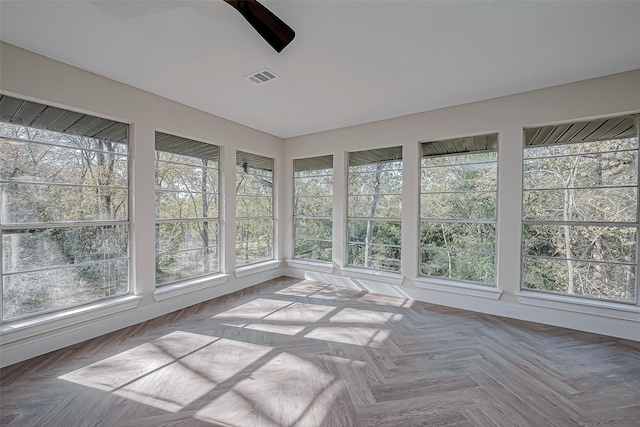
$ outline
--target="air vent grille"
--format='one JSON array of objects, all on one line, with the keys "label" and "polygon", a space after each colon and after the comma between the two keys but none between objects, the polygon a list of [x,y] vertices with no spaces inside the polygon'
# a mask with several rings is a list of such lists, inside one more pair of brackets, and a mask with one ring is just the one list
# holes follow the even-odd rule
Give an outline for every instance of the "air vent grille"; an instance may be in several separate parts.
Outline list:
[{"label": "air vent grille", "polygon": [[244,77],[255,84],[262,84],[280,77],[272,71],[266,68],[262,69],[252,73],[251,73]]}]

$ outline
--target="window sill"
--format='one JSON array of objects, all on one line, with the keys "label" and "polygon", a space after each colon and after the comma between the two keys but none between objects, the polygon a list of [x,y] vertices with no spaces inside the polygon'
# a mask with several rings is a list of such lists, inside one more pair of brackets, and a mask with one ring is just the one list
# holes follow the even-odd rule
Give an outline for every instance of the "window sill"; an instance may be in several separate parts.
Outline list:
[{"label": "window sill", "polygon": [[161,301],[196,291],[212,287],[226,283],[229,276],[228,274],[216,274],[218,275],[204,277],[185,281],[160,287],[153,294],[155,301]]},{"label": "window sill", "polygon": [[235,272],[235,277],[239,278],[262,272],[279,268],[281,264],[281,260],[270,260],[264,262],[238,267]]},{"label": "window sill", "polygon": [[0,335],[3,345],[49,332],[82,323],[88,322],[103,317],[112,315],[126,310],[135,309],[138,305],[143,296],[127,295],[122,297],[118,297],[101,301],[95,303],[45,315],[3,325],[0,328]]},{"label": "window sill", "polygon": [[562,295],[558,295],[532,291],[523,290],[515,294],[521,304],[554,309],[567,311],[629,321],[640,322],[640,307],[631,305],[615,303],[614,302],[585,299]]},{"label": "window sill", "polygon": [[467,283],[451,280],[426,277],[418,277],[413,279],[417,288],[433,290],[458,294],[469,296],[484,298],[497,300],[501,297],[502,291],[492,286]]},{"label": "window sill", "polygon": [[297,268],[314,271],[325,273],[333,273],[333,264],[329,262],[316,261],[312,261],[299,259],[289,259],[285,261],[289,267]]},{"label": "window sill", "polygon": [[395,273],[361,268],[351,267],[346,267],[339,269],[345,276],[362,279],[369,280],[373,280],[381,282],[389,283],[393,285],[400,285],[404,282],[404,277],[399,273]]}]

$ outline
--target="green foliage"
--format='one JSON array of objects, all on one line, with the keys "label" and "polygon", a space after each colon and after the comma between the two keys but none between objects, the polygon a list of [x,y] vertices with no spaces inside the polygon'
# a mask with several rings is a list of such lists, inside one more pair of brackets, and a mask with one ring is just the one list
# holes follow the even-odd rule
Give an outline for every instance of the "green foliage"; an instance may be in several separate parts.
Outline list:
[{"label": "green foliage", "polygon": [[333,184],[332,169],[308,169],[295,172],[294,177],[294,258],[332,262],[332,242]]},{"label": "green foliage", "polygon": [[473,153],[469,154],[431,157],[422,158],[421,181],[421,216],[422,220],[420,228],[420,273],[424,275],[447,278],[491,285],[495,284],[495,224],[497,200],[497,182],[496,153]]},{"label": "green foliage", "polygon": [[[637,225],[637,137],[618,140],[529,148],[525,150],[523,205],[523,271],[522,284],[523,288],[603,299],[631,302],[635,301]],[[594,222],[611,223],[607,225],[590,225]],[[546,221],[543,225],[536,221]]]},{"label": "green foliage", "polygon": [[[128,219],[128,174],[127,145],[113,142],[8,124],[0,124],[0,171],[2,207],[0,221],[4,224],[33,224],[32,228],[6,228],[2,234],[3,260],[5,276],[3,287],[3,318],[7,319],[93,300],[106,296],[128,292],[128,227],[124,225],[100,225],[99,221],[124,221]],[[97,222],[95,226],[46,226],[53,222],[72,223],[77,221]]]}]

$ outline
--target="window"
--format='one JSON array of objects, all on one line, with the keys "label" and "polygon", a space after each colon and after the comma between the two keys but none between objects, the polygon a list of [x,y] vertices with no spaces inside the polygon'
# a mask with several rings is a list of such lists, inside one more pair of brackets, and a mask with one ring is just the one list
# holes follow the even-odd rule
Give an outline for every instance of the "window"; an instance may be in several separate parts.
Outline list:
[{"label": "window", "polygon": [[129,292],[128,277],[129,266],[128,245],[129,222],[128,165],[128,125],[104,119],[5,96],[0,96],[0,189],[1,193],[0,226],[2,253],[2,320],[7,321],[70,307]]},{"label": "window", "polygon": [[637,304],[638,193],[638,144],[637,115],[622,117],[528,129],[524,131],[523,233],[522,288],[585,297]]},{"label": "window", "polygon": [[273,190],[273,177],[274,159],[237,150],[236,155],[236,267],[273,259],[274,255],[274,223]]},{"label": "window", "polygon": [[218,243],[219,213],[218,203],[219,187],[219,148],[214,145],[156,132],[155,139],[156,167],[156,210],[155,243],[156,262],[155,273],[157,287],[183,280],[219,272],[219,247]]},{"label": "window", "polygon": [[420,274],[424,275],[470,282],[486,285],[495,285],[495,251],[497,163],[497,134],[492,134],[423,143],[421,165],[420,242]]},{"label": "window", "polygon": [[294,160],[294,258],[332,262],[332,256],[333,170],[333,155]]},{"label": "window", "polygon": [[402,146],[349,153],[347,230],[348,256],[347,265],[383,270],[400,271],[402,195]]}]

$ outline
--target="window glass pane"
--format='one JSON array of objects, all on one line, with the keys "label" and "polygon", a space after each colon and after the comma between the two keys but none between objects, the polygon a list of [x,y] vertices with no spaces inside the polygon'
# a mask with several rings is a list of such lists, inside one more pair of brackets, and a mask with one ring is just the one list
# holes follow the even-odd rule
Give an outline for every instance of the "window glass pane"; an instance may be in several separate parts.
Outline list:
[{"label": "window glass pane", "polygon": [[[313,169],[297,171],[294,172],[294,178],[319,177],[331,177],[333,173],[333,169],[328,168],[326,169]],[[294,163],[298,160],[294,160]]]},{"label": "window glass pane", "polygon": [[[402,147],[390,147],[349,153],[349,171],[347,187],[348,192],[347,209],[347,238],[348,244],[347,263],[354,266],[393,271],[400,271],[401,218],[402,214],[402,190],[403,178]],[[398,221],[382,221],[375,218],[398,219]]]},{"label": "window glass pane", "polygon": [[540,158],[524,160],[524,189],[579,187],[622,186],[637,185],[637,151],[623,151],[611,153],[596,153],[579,156],[569,156],[549,158]]},{"label": "window glass pane", "polygon": [[422,275],[442,277],[447,278],[474,282],[482,284],[487,284],[494,285],[495,281],[495,256],[468,252],[458,252],[442,250],[435,250],[421,249],[420,272]]},{"label": "window glass pane", "polygon": [[248,219],[236,221],[236,265],[240,266],[257,262],[273,259],[273,218],[267,219]]},{"label": "window glass pane", "polygon": [[217,194],[206,194],[204,200],[207,203],[203,203],[203,198],[201,194],[195,193],[168,192],[156,191],[156,218],[165,219],[178,219],[201,218],[205,217],[214,218],[218,217],[218,199]]},{"label": "window glass pane", "polygon": [[497,185],[497,154],[497,150],[498,134],[492,134],[422,143],[420,219],[438,220],[438,222],[422,221],[420,225],[420,275],[431,276],[495,286],[495,264]]},{"label": "window glass pane", "polygon": [[637,187],[631,188],[576,189],[558,190],[531,190],[523,192],[523,214],[525,220],[569,221],[606,222],[635,222],[637,218]]},{"label": "window glass pane", "polygon": [[[91,149],[89,150],[107,151],[124,155],[128,154],[128,144],[111,140],[107,140],[78,135],[33,128],[11,123],[0,123],[0,137],[15,140],[14,143],[18,143],[29,141],[40,142],[44,144],[58,145],[65,147]],[[126,129],[126,125],[120,123],[121,126]]]},{"label": "window glass pane", "polygon": [[[207,193],[218,193],[218,171],[214,169],[209,169],[201,166],[191,166],[172,163],[156,162],[156,189],[188,192]],[[208,162],[200,160],[201,163]]]},{"label": "window glass pane", "polygon": [[0,191],[4,197],[4,207],[1,220],[4,223],[37,223],[83,221],[118,220],[128,220],[128,193],[126,189],[75,187],[66,186],[4,183],[0,185]]},{"label": "window glass pane", "polygon": [[332,195],[333,185],[333,180],[331,175],[326,176],[298,177],[294,179],[294,189],[296,196],[328,196]]},{"label": "window glass pane", "polygon": [[524,257],[523,263],[522,288],[531,289],[549,292],[626,302],[635,302],[636,265],[612,264],[607,264],[595,262],[555,260],[551,259],[535,259]]},{"label": "window glass pane", "polygon": [[493,162],[497,161],[497,152],[486,152],[482,153],[475,153],[461,154],[446,156],[448,155],[423,157],[421,160],[421,165],[423,168],[436,166],[455,165],[459,165],[471,163]]},{"label": "window glass pane", "polygon": [[[298,159],[293,160],[294,172],[294,190],[293,211],[294,219],[293,228],[294,258],[331,262],[332,258],[332,222],[331,218],[333,213],[333,171],[331,167],[333,163],[333,156],[322,156],[310,158]],[[298,216],[309,217],[326,217],[330,219],[301,218]]]},{"label": "window glass pane", "polygon": [[237,168],[236,181],[236,195],[272,196],[273,190],[273,172],[269,171],[262,171],[258,169],[251,169],[251,173],[242,171],[242,168]]},{"label": "window glass pane", "polygon": [[[3,153],[0,160],[0,179],[4,180],[30,182],[59,183],[94,186],[109,186],[126,188],[128,184],[128,168],[126,155],[115,154],[115,147],[120,144],[103,144],[99,152],[69,147],[60,147],[27,142],[19,142],[0,138],[0,152]],[[90,144],[79,144],[80,147]]]},{"label": "window glass pane", "polygon": [[[386,221],[364,220],[348,220],[347,226],[348,232],[348,242],[357,242],[366,243],[368,239],[372,243],[376,244],[397,245],[401,244],[401,221]],[[367,240],[368,234],[371,234]]]},{"label": "window glass pane", "polygon": [[165,253],[156,255],[156,285],[160,286],[190,278],[204,275],[214,273],[219,271],[217,246],[207,248]]},{"label": "window glass pane", "polygon": [[218,162],[219,150],[217,146],[177,136],[156,132],[156,219],[173,220],[211,218],[209,221],[161,222],[156,223],[155,237],[156,269],[156,285],[160,286],[195,277],[219,272],[218,250],[219,246],[217,219],[219,215],[218,196]]},{"label": "window glass pane", "polygon": [[363,266],[369,268],[393,271],[400,271],[400,246],[385,246],[373,244],[369,245],[362,243],[348,243],[348,265]]},{"label": "window glass pane", "polygon": [[309,240],[303,239],[296,239],[294,242],[294,258],[306,259],[329,262],[332,262],[332,242],[330,241]]},{"label": "window glass pane", "polygon": [[402,195],[368,195],[364,196],[348,196],[348,216],[359,218],[373,217],[384,218],[396,218],[401,217],[402,207]]},{"label": "window glass pane", "polygon": [[274,232],[273,207],[273,175],[274,159],[254,154],[236,151],[236,219],[236,266],[240,266],[273,259]]},{"label": "window glass pane", "polygon": [[490,192],[488,193],[434,193],[421,195],[421,217],[427,219],[479,219],[494,220],[496,217],[496,192]]},{"label": "window glass pane", "polygon": [[422,193],[431,192],[461,192],[484,191],[496,191],[497,177],[496,171],[497,167],[496,163],[479,163],[481,164],[458,165],[452,165],[440,167],[422,168],[421,189]]},{"label": "window glass pane", "polygon": [[354,166],[349,166],[349,173],[363,173],[370,172],[391,171],[393,170],[398,171],[402,171],[402,160],[398,160],[396,161],[392,161],[375,163],[371,163]]},{"label": "window glass pane", "polygon": [[20,316],[38,313],[49,310],[62,308],[92,301],[111,296],[128,294],[128,260],[123,260],[97,263],[88,265],[5,276],[3,280],[3,307],[5,320]]},{"label": "window glass pane", "polygon": [[[126,124],[1,95],[4,107],[17,109],[11,112],[3,110],[3,120],[34,123],[32,127],[11,123],[0,123],[0,208],[2,267],[3,321],[65,308],[128,292],[128,132]],[[22,113],[39,111],[38,116],[25,119]],[[65,226],[46,227],[54,223],[65,223]],[[19,224],[19,230],[10,224]]]},{"label": "window glass pane", "polygon": [[272,196],[261,197],[236,195],[236,215],[238,218],[249,217],[273,217]]},{"label": "window glass pane", "polygon": [[294,215],[307,216],[318,216],[331,217],[333,210],[333,196],[329,196],[325,197],[294,197]]},{"label": "window glass pane", "polygon": [[218,243],[218,224],[216,220],[204,222],[176,222],[156,224],[156,253],[163,252],[169,252],[188,249],[195,249],[209,247],[217,247]]},{"label": "window glass pane", "polygon": [[[203,159],[186,155],[183,155],[156,150],[156,160],[162,162],[169,162],[176,163],[196,168],[200,168],[205,167],[211,170],[218,170],[218,161],[211,159]],[[215,175],[217,175],[217,172],[211,172]]]},{"label": "window glass pane", "polygon": [[124,225],[116,226],[59,228],[5,231],[2,235],[3,261],[3,273],[9,273],[42,268],[59,266],[118,258],[124,258],[128,256],[128,226]]},{"label": "window glass pane", "polygon": [[613,261],[629,263],[636,263],[636,251],[637,231],[636,227],[609,227],[559,225],[538,225],[524,224],[523,229],[523,254],[528,255],[599,261]]},{"label": "window glass pane", "polygon": [[326,240],[330,242],[332,238],[332,220],[325,219],[294,218],[294,239]]},{"label": "window glass pane", "polygon": [[421,247],[426,248],[440,248],[444,249],[489,252],[494,252],[495,248],[495,224],[473,223],[439,223],[421,222]]},{"label": "window glass pane", "polygon": [[[522,288],[622,302],[636,302],[637,285],[636,280],[638,229],[638,143],[636,123],[638,116],[627,116],[535,128],[525,130],[525,139],[536,145],[524,149],[523,233],[522,248],[523,257]],[[539,224],[544,221],[552,224]]]},{"label": "window glass pane", "polygon": [[638,142],[637,138],[625,138],[616,140],[585,142],[581,143],[558,145],[553,145],[530,147],[525,148],[524,158],[536,158],[563,155],[616,151],[621,150],[634,150],[638,148]]},{"label": "window glass pane", "polygon": [[368,195],[375,194],[402,194],[402,170],[384,171],[384,163],[378,164],[379,169],[373,172],[363,173],[349,173],[348,193],[351,195],[359,195],[364,194]]}]

